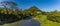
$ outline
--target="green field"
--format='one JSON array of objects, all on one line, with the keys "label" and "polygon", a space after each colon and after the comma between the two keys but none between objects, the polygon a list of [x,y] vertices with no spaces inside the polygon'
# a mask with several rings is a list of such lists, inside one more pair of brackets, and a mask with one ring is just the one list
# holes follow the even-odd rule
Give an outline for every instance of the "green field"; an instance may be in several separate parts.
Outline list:
[{"label": "green field", "polygon": [[41,26],[60,26],[60,23],[54,22],[51,21],[47,19],[47,16],[43,15],[39,15],[34,18],[39,18],[37,19],[41,21],[40,22]]}]

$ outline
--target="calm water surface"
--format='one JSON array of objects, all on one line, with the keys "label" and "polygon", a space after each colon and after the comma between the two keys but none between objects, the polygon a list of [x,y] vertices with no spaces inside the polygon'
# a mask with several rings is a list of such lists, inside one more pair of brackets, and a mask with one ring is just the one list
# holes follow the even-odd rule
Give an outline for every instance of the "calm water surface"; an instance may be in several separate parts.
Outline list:
[{"label": "calm water surface", "polygon": [[33,16],[29,18],[27,18],[24,20],[19,21],[11,24],[7,24],[1,25],[0,26],[40,26],[40,25],[39,21],[31,19],[33,18]]}]

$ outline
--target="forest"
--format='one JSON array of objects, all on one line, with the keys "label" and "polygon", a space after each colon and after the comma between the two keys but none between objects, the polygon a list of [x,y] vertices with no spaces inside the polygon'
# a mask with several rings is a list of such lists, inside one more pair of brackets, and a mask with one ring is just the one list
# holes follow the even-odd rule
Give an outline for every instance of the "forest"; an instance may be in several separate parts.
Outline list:
[{"label": "forest", "polygon": [[[0,21],[1,21],[0,26],[2,24],[12,23],[23,19],[24,20],[26,18],[31,16],[34,16],[34,18],[37,18],[37,20],[40,20],[41,26],[51,26],[52,25],[52,26],[60,26],[59,22],[60,23],[60,11],[56,10],[55,11],[45,12],[46,11],[40,10],[38,7],[35,6],[32,6],[29,9],[25,9],[25,10],[20,9],[17,7],[18,5],[14,2],[11,1],[9,3],[8,1],[1,2],[1,5],[2,7],[0,7]],[[56,23],[55,22],[56,22]],[[49,24],[50,23],[50,24]],[[53,24],[53,25],[52,24]],[[55,24],[56,24],[56,25]]]}]

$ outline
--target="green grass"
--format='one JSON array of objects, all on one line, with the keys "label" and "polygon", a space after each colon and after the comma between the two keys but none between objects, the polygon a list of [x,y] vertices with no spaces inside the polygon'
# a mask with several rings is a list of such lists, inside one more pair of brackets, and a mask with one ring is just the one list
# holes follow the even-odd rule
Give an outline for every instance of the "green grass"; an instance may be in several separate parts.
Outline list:
[{"label": "green grass", "polygon": [[51,20],[48,20],[46,15],[39,15],[34,18],[39,18],[37,19],[41,21],[40,22],[41,26],[60,26],[60,23],[49,21]]}]

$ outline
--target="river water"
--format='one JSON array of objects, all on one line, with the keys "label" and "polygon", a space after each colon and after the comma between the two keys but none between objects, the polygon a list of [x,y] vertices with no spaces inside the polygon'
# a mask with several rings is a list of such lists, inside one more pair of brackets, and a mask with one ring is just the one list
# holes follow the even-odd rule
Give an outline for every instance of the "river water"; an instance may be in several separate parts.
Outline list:
[{"label": "river water", "polygon": [[0,25],[1,26],[40,26],[40,25],[39,21],[32,19],[34,17],[29,17],[31,18],[27,18],[24,20],[22,20],[9,24]]}]

